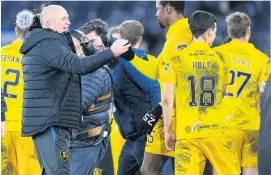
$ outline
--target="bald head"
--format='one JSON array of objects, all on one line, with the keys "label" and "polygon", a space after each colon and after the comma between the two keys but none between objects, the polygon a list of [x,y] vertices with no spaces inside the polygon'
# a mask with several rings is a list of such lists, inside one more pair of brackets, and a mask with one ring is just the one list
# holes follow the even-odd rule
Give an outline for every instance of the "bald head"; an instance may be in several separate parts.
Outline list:
[{"label": "bald head", "polygon": [[65,31],[68,31],[69,25],[71,24],[69,20],[69,16],[67,12],[62,6],[56,5],[51,5],[46,7],[42,10],[40,18],[41,22],[43,28],[47,28],[59,33],[61,33]]}]

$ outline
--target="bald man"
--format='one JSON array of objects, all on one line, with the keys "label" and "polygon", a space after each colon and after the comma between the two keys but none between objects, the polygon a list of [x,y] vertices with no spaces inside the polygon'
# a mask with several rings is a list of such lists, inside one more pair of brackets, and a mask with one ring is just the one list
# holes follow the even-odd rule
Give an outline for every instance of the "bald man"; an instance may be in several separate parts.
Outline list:
[{"label": "bald man", "polygon": [[71,23],[69,19],[69,16],[67,12],[62,6],[56,5],[52,5],[45,7],[42,11],[40,17],[40,21],[42,25],[42,27],[46,29],[50,29],[56,32],[61,33],[67,31],[68,31],[69,27]]},{"label": "bald man", "polygon": [[[92,56],[87,56],[82,59],[75,53],[75,49],[70,34],[67,32],[71,23],[67,12],[63,7],[56,5],[52,5],[44,8],[40,15],[40,19],[35,17],[32,25],[41,24],[42,28],[32,27],[33,29],[27,36],[20,50],[21,53],[24,54],[22,63],[24,75],[24,95],[23,108],[22,131],[22,136],[26,137],[31,136],[33,139],[40,164],[47,175],[66,175],[70,174],[69,158],[70,138],[70,133],[71,129],[79,130],[79,124],[81,120],[81,87],[80,76],[91,73],[113,60],[120,55],[126,52],[130,46],[127,40],[118,40],[108,49]],[[10,73],[15,75],[18,73],[12,70]]]}]

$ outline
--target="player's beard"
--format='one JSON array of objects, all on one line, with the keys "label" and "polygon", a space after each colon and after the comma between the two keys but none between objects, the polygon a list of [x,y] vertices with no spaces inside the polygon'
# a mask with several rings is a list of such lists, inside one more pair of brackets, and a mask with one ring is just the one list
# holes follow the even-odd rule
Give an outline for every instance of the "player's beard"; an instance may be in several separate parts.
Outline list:
[{"label": "player's beard", "polygon": [[158,19],[157,22],[162,30],[163,29],[165,28],[165,27]]}]

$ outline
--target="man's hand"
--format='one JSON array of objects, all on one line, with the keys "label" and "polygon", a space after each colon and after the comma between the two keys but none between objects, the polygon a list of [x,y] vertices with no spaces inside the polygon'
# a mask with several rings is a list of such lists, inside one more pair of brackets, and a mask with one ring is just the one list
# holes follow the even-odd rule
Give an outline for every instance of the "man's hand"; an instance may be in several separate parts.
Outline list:
[{"label": "man's hand", "polygon": [[151,133],[155,125],[161,117],[162,115],[162,108],[160,104],[157,104],[154,109],[150,111],[138,122],[137,127],[138,132],[140,135],[149,134]]},{"label": "man's hand", "polygon": [[110,48],[113,53],[114,56],[117,57],[124,53],[128,51],[128,50],[131,45],[131,44],[128,43],[128,40],[120,39],[117,40],[112,44]]},{"label": "man's hand", "polygon": [[134,58],[135,54],[133,50],[132,51],[132,47],[129,47],[128,51],[120,55],[120,57],[124,58],[125,60],[130,61]]},{"label": "man's hand", "polygon": [[6,123],[7,122],[3,121],[1,123],[1,138],[4,138],[6,134]]},{"label": "man's hand", "polygon": [[173,151],[175,150],[175,146],[176,138],[175,133],[171,132],[165,132],[165,141],[166,147],[169,151]]}]

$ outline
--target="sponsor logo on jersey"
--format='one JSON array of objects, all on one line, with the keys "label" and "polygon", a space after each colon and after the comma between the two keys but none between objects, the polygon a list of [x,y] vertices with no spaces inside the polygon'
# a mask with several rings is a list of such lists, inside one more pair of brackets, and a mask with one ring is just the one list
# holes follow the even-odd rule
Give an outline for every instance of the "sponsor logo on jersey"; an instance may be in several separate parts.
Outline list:
[{"label": "sponsor logo on jersey", "polygon": [[187,48],[187,44],[178,44],[176,48],[179,52],[180,51],[184,49],[185,48]]}]

